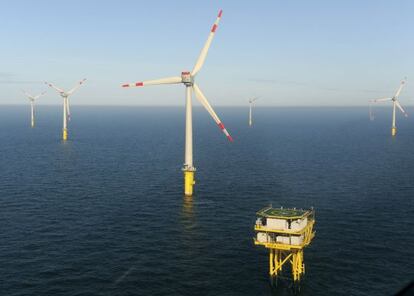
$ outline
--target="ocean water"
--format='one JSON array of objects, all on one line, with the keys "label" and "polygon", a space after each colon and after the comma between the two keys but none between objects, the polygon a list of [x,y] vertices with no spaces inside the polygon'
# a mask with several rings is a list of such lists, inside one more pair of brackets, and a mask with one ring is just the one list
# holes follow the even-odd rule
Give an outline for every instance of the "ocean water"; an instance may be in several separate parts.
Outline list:
[{"label": "ocean water", "polygon": [[254,108],[254,127],[247,127],[247,108],[217,108],[217,112],[234,138],[235,143],[229,143],[203,109],[194,108],[194,155],[196,171],[196,195],[192,198],[183,197],[181,165],[183,161],[184,123],[184,108],[96,107],[73,106],[69,133],[70,141],[61,142],[61,107],[39,106],[37,110],[37,125],[33,130],[29,126],[29,109],[25,106],[0,106],[0,295],[294,295],[288,284],[272,289],[268,276],[268,252],[252,243],[255,212],[268,205],[305,208],[313,206],[316,212],[316,236],[311,246],[305,250],[306,276],[297,295],[393,295],[414,278],[414,120],[398,117],[398,137],[390,137],[391,108],[376,109],[376,121],[369,122],[367,108]]}]

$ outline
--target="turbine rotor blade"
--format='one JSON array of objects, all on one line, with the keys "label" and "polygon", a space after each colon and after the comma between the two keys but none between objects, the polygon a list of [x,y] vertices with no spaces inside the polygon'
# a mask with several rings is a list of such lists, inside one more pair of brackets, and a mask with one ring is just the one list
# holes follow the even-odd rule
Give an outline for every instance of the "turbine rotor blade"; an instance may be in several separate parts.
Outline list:
[{"label": "turbine rotor blade", "polygon": [[391,98],[383,98],[379,99],[375,99],[370,101],[371,102],[375,102],[373,103],[380,102],[390,101],[393,99]]},{"label": "turbine rotor blade", "polygon": [[222,10],[220,10],[217,17],[215,22],[212,27],[210,33],[204,46],[202,49],[200,54],[193,69],[191,73],[192,76],[194,76],[199,72],[203,65],[207,55],[210,46],[213,39],[219,23],[222,15]]},{"label": "turbine rotor blade", "polygon": [[406,117],[408,117],[408,115],[402,107],[398,101],[395,101],[396,105],[404,115]]},{"label": "turbine rotor blade", "polygon": [[250,103],[251,101],[251,103],[259,99],[261,97],[255,97],[249,100]]},{"label": "turbine rotor blade", "polygon": [[69,95],[73,94],[76,90],[80,88],[80,86],[86,81],[86,77],[85,79],[83,79],[74,87],[69,91],[66,93]]},{"label": "turbine rotor blade", "polygon": [[61,89],[57,87],[51,83],[45,82],[45,84],[46,84],[50,87],[54,89],[60,93],[60,94],[64,94],[65,93],[64,90]]},{"label": "turbine rotor blade", "polygon": [[26,92],[27,91],[22,90],[23,94],[29,98],[29,100],[33,100],[35,98],[33,96]]},{"label": "turbine rotor blade", "polygon": [[398,98],[398,97],[400,94],[402,90],[406,83],[406,78],[404,78],[401,82],[399,87],[394,97],[397,98]]},{"label": "turbine rotor blade", "polygon": [[226,129],[213,109],[209,103],[204,95],[196,84],[193,84],[193,90],[196,96],[196,97],[208,112],[226,136],[227,137],[229,141],[233,142],[233,139]]},{"label": "turbine rotor blade", "polygon": [[40,94],[34,97],[35,100],[39,98],[45,94],[47,92],[45,91]]},{"label": "turbine rotor blade", "polygon": [[161,79],[142,81],[143,82],[129,83],[123,84],[122,87],[140,87],[152,85],[171,84],[175,84],[180,83],[182,82],[182,78],[178,76],[174,76],[176,77],[161,78]]}]

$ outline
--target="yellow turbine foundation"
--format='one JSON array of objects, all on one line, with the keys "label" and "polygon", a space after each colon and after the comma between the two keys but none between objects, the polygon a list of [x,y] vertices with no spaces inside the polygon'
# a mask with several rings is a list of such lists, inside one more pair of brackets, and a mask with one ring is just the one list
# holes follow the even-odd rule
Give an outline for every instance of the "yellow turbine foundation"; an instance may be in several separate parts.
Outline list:
[{"label": "yellow turbine foundation", "polygon": [[395,136],[396,135],[396,131],[397,131],[396,127],[392,127],[391,132],[392,136]]},{"label": "yellow turbine foundation", "polygon": [[196,173],[192,170],[185,170],[184,173],[184,185],[185,195],[188,196],[192,196],[193,194],[193,187],[195,183],[194,177],[194,173]]},{"label": "yellow turbine foundation", "polygon": [[278,209],[267,207],[257,213],[258,217],[254,229],[258,235],[254,239],[254,244],[263,246],[269,250],[269,276],[273,278],[281,275],[284,265],[290,265],[292,277],[295,283],[299,282],[305,272],[305,268],[303,251],[305,247],[309,245],[315,234],[313,230],[313,226],[315,222],[313,209],[309,210],[285,209],[282,208]]},{"label": "yellow turbine foundation", "polygon": [[68,133],[67,129],[63,129],[63,140],[66,141],[68,137]]}]

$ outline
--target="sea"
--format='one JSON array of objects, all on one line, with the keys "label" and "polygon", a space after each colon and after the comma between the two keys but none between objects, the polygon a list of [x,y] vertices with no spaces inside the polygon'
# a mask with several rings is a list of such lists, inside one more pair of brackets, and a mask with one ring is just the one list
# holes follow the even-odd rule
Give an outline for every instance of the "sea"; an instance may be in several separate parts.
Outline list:
[{"label": "sea", "polygon": [[[229,142],[203,108],[194,107],[194,134],[195,194],[192,198],[183,196],[184,127],[185,123],[184,107],[73,106],[67,143],[61,140],[62,106],[38,106],[36,110],[36,127],[30,128],[30,106],[0,106],[0,295],[266,295],[394,295],[414,278],[414,107],[406,108],[412,117],[397,116],[397,137],[391,137],[391,106],[375,109],[374,120],[369,120],[368,107],[258,107],[253,109],[253,127],[248,127],[248,107],[217,107],[216,111],[235,141]],[[269,205],[276,207],[315,208],[315,239],[304,253],[306,273],[299,286],[293,286],[286,272],[275,285],[268,278],[268,250],[253,243],[256,212]]]}]

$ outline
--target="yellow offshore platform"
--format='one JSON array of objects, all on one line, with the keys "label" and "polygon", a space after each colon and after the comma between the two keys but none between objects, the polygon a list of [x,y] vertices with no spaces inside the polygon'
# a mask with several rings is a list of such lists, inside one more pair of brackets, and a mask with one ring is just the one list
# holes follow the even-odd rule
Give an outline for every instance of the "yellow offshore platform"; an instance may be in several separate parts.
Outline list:
[{"label": "yellow offshore platform", "polygon": [[300,281],[301,277],[305,272],[305,268],[303,256],[303,249],[310,244],[315,235],[313,228],[315,221],[315,217],[313,208],[309,210],[281,208],[273,208],[269,206],[257,212],[257,219],[254,229],[256,233],[254,240],[255,245],[260,245],[269,249],[269,274],[272,278],[279,276],[282,272],[282,268],[290,263],[292,275],[294,282]]}]

